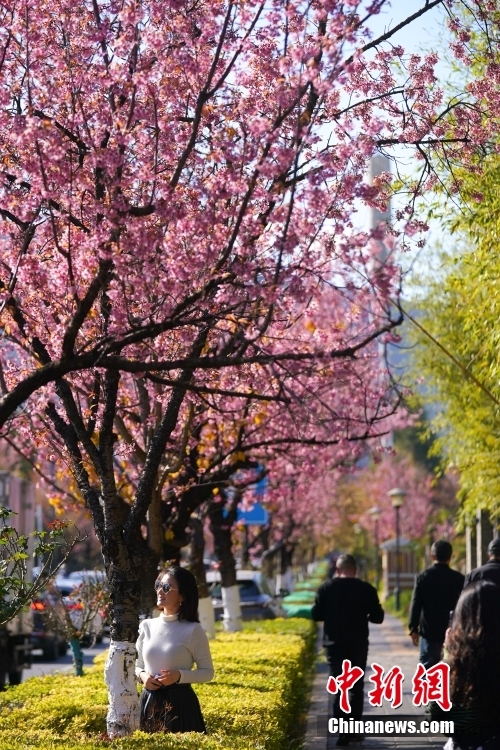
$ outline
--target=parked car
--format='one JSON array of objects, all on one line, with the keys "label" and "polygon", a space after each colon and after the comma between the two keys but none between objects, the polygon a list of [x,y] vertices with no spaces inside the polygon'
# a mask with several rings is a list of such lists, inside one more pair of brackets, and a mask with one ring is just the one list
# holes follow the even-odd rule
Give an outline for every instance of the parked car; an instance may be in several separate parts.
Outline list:
[{"label": "parked car", "polygon": [[93,570],[81,570],[75,571],[71,573],[67,576],[67,580],[75,581],[75,585],[79,584],[85,581],[96,581],[100,582],[106,580],[106,575],[105,571],[98,569]]},{"label": "parked car", "polygon": [[[57,576],[54,582],[62,597],[64,605],[69,612],[72,621],[76,628],[81,627],[81,614],[82,606],[74,592],[80,585],[89,581],[101,581],[105,576],[104,571],[77,571],[66,577]],[[103,638],[103,619],[100,613],[96,612],[92,621],[92,633],[87,633],[81,638],[81,642],[84,647],[89,647],[94,643],[101,643]]]},{"label": "parked car", "polygon": [[[66,637],[52,630],[48,624],[45,614],[46,607],[66,608],[74,625],[78,628],[82,613],[82,605],[74,595],[75,591],[81,583],[89,578],[84,578],[57,576],[54,581],[55,586],[60,594],[61,600],[50,585],[40,593],[39,597],[30,605],[33,613],[34,625],[31,637],[31,644],[33,649],[42,649],[44,658],[54,660],[61,656],[66,654],[68,647]],[[103,623],[100,614],[96,613],[92,622],[92,633],[87,633],[82,637],[81,642],[84,647],[90,647],[94,642],[98,643],[102,642],[103,634]]]},{"label": "parked car", "polygon": [[[241,569],[236,571],[237,581],[239,588],[242,619],[246,620],[261,619],[274,619],[278,617],[286,617],[286,613],[282,606],[280,597],[275,595],[271,584],[261,572]],[[210,571],[205,573],[214,609],[216,620],[221,620],[223,616],[222,593],[220,571]]]},{"label": "parked car", "polygon": [[33,601],[30,606],[33,617],[33,628],[30,637],[30,644],[33,649],[41,649],[43,653],[43,657],[48,660],[54,661],[67,653],[68,645],[64,636],[52,631],[48,627],[44,614],[46,603],[43,594]]}]

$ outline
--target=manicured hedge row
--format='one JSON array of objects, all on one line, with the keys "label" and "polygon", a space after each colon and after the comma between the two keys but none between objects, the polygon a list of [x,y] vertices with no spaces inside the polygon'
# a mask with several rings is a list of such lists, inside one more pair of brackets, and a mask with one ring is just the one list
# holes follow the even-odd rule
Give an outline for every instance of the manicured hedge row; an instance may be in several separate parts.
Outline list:
[{"label": "manicured hedge row", "polygon": [[292,593],[283,599],[282,603],[288,618],[311,618],[311,611],[315,598],[318,589],[326,577],[328,565],[323,561],[317,564],[313,573],[306,580],[297,583]]},{"label": "manicured hedge row", "polygon": [[104,739],[107,696],[103,678],[104,655],[96,658],[96,665],[87,671],[84,677],[75,677],[67,674],[33,678],[18,686],[8,688],[0,697],[0,750],[95,750],[112,746],[118,750],[250,750],[288,750],[299,744],[303,721],[307,707],[308,691],[314,663],[315,627],[306,620],[276,620],[247,623],[243,632],[233,634],[221,633],[211,645],[216,671],[214,682],[196,687],[209,732],[207,736],[192,733],[180,735],[149,735],[139,732],[129,737],[110,742]]}]

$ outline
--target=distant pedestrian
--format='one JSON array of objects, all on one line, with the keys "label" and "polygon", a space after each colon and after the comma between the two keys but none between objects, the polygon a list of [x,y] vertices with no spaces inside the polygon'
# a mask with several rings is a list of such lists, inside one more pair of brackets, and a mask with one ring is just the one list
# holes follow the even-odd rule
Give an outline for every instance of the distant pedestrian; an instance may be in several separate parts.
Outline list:
[{"label": "distant pedestrian", "polygon": [[[376,589],[368,583],[356,577],[357,571],[356,559],[351,555],[345,554],[338,557],[336,564],[336,576],[322,584],[318,592],[312,610],[312,620],[324,622],[324,644],[329,665],[330,675],[337,678],[342,672],[343,660],[349,660],[351,665],[365,670],[368,652],[368,621],[375,623],[383,623],[384,612],[380,604]],[[351,714],[345,714],[339,706],[340,693],[335,694],[333,712],[335,718],[361,718],[363,710],[363,696],[364,679],[360,678],[352,687],[350,700]],[[347,746],[354,735],[340,734],[337,742],[337,746]]]},{"label": "distant pedestrian", "polygon": [[500,750],[500,627],[500,599],[496,586],[490,581],[478,580],[467,587],[459,598],[445,642],[450,672],[450,694],[452,706],[448,712],[435,703],[430,703],[429,710],[432,719],[453,722],[454,731],[444,750]]},{"label": "distant pedestrian", "polygon": [[472,570],[465,578],[464,587],[477,580],[487,580],[491,581],[500,587],[500,538],[493,539],[488,546],[488,562],[482,566]]},{"label": "distant pedestrian", "polygon": [[334,552],[330,554],[328,561],[327,580],[333,578],[336,574],[336,566],[337,560],[339,556],[339,553]]},{"label": "distant pedestrian", "polygon": [[410,636],[414,645],[418,646],[420,637],[420,662],[428,669],[441,660],[443,644],[449,623],[450,613],[455,607],[464,585],[464,575],[450,568],[450,562],[452,554],[452,546],[447,540],[439,540],[432,545],[431,554],[433,565],[422,572],[417,576],[410,607],[409,622]]}]

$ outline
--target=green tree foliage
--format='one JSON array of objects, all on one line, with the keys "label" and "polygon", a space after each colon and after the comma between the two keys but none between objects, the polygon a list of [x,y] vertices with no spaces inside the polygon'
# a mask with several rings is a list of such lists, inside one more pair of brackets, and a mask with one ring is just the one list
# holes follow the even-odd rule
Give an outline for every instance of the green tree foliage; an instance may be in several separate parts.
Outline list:
[{"label": "green tree foliage", "polygon": [[442,451],[445,463],[459,470],[463,513],[472,513],[478,508],[488,509],[494,517],[500,512],[500,259],[498,252],[500,233],[500,158],[494,153],[484,161],[482,174],[461,174],[459,178],[463,203],[460,211],[454,211],[446,224],[455,242],[454,252],[442,257],[442,273],[437,278],[425,280],[426,295],[420,305],[418,323],[447,350],[447,354],[420,330],[416,335],[418,346],[414,349],[416,374],[424,379],[427,399],[441,405],[431,427],[438,436],[432,450]]},{"label": "green tree foliage", "polygon": [[[49,532],[33,532],[28,536],[19,534],[15,527],[8,523],[14,512],[0,505],[0,626],[5,624],[15,617],[36,596],[46,583],[46,576],[50,572],[54,575],[67,560],[75,543],[82,540],[79,534],[69,541],[63,534],[69,524],[59,521],[54,522]],[[41,572],[32,583],[30,579],[30,557],[36,557],[43,560]],[[59,564],[52,569],[53,556],[56,550],[62,551],[62,558]],[[29,543],[34,538],[34,544]]]}]

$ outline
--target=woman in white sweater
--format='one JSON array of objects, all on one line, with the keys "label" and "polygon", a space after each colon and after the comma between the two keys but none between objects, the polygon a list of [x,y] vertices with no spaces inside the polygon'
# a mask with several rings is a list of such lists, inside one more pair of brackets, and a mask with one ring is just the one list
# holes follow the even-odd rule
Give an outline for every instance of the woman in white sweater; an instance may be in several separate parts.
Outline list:
[{"label": "woman in white sweater", "polygon": [[195,577],[187,569],[175,566],[160,573],[155,585],[157,593],[157,607],[163,610],[159,617],[141,621],[137,646],[136,675],[144,686],[141,696],[140,726],[143,731],[152,732],[207,732],[197,696],[191,687],[192,683],[208,682],[213,679],[214,671],[207,636],[199,622],[198,607],[198,591]]}]

